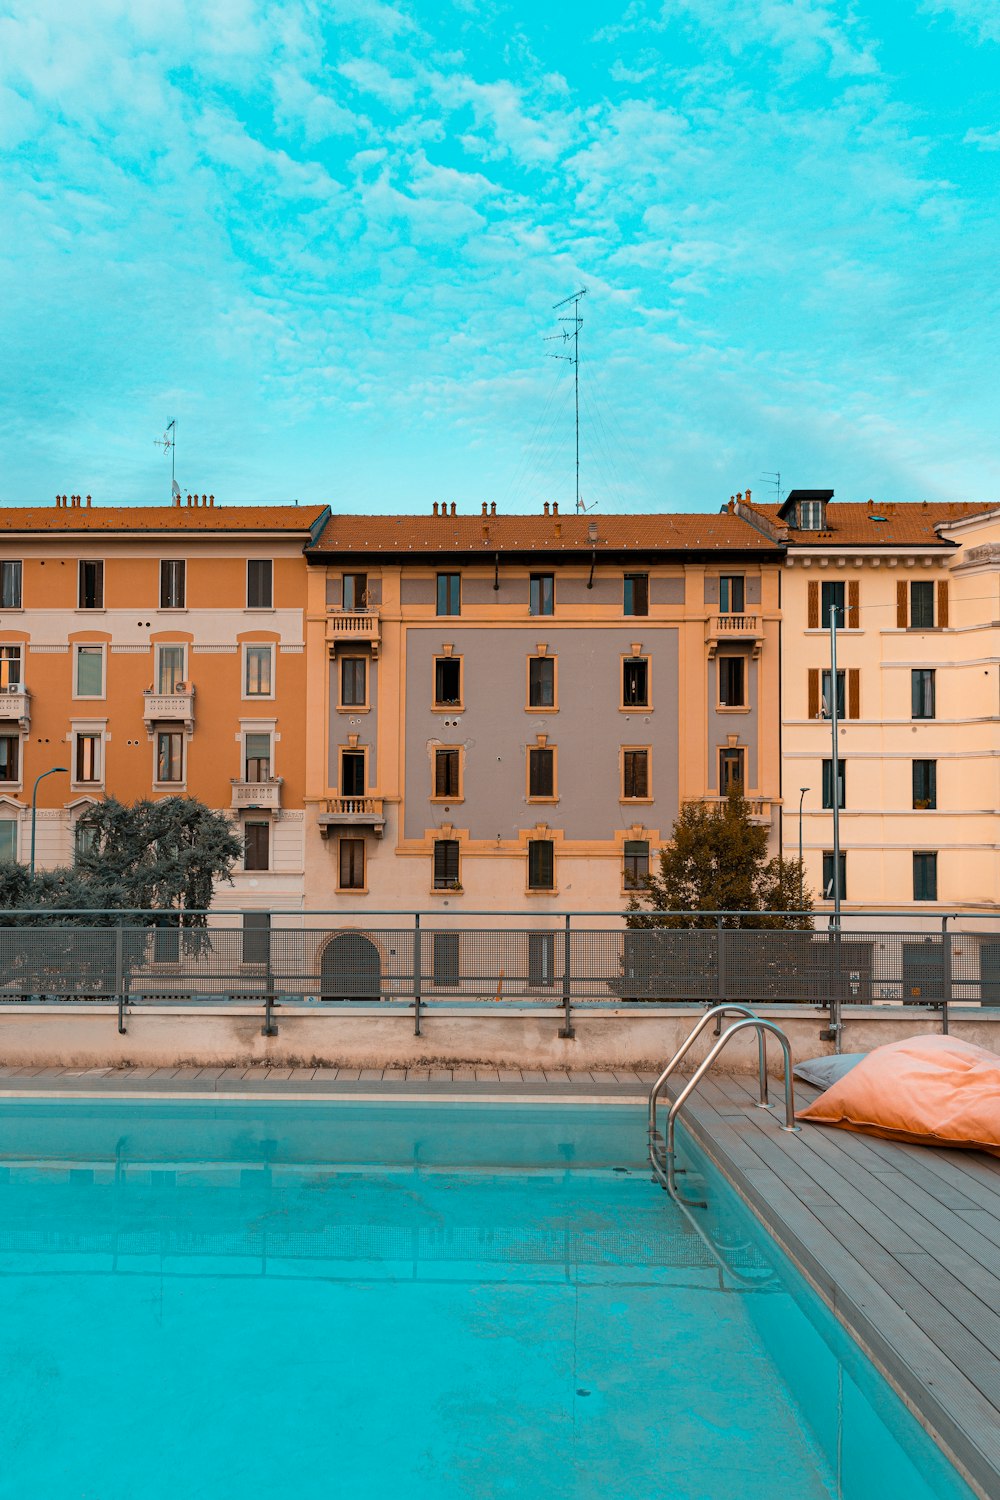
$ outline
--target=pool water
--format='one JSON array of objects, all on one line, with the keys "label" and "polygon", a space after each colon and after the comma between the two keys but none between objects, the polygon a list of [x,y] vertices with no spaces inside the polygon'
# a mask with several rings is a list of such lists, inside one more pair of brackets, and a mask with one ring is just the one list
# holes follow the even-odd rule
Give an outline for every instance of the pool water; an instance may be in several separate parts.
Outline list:
[{"label": "pool water", "polygon": [[685,1216],[651,1181],[642,1161],[645,1119],[639,1106],[61,1102],[16,1102],[0,1106],[0,1373],[3,1383],[0,1496],[52,1500],[217,1500],[500,1497],[661,1497],[665,1500],[947,1499],[972,1494],[715,1173],[691,1156],[686,1180],[710,1205]]}]

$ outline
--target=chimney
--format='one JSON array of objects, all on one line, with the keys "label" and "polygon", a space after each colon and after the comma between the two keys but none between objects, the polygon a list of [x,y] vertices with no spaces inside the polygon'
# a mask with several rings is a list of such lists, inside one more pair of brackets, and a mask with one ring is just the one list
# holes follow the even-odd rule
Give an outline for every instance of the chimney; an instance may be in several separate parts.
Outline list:
[{"label": "chimney", "polygon": [[494,517],[497,513],[496,502],[491,502],[490,509],[490,515]]},{"label": "chimney", "polygon": [[451,506],[451,515],[453,518],[456,514],[456,503],[452,501]]},{"label": "chimney", "polygon": [[556,538],[561,538],[561,521],[557,520],[555,526],[555,534]]},{"label": "chimney", "polygon": [[550,514],[550,507],[549,502],[544,502],[543,509],[543,513],[546,517]]},{"label": "chimney", "polygon": [[735,513],[735,497],[731,497],[730,501],[728,502],[727,511],[730,515]]},{"label": "chimney", "polygon": [[751,503],[751,492],[749,488],[745,492],[745,500],[748,505]]},{"label": "chimney", "polygon": [[555,515],[559,514],[558,502],[552,502],[552,514]]},{"label": "chimney", "polygon": [[742,492],[737,492],[736,501],[737,505],[742,504],[743,497]]},{"label": "chimney", "polygon": [[172,505],[175,507],[181,507],[181,496],[179,492],[172,495]]},{"label": "chimney", "polygon": [[88,494],[86,497],[86,508],[90,508],[92,503],[91,496]]},{"label": "chimney", "polygon": [[432,509],[432,513],[435,517],[438,515],[438,503],[434,501]]},{"label": "chimney", "polygon": [[598,525],[596,521],[590,521],[588,524],[588,540],[592,543],[596,543],[598,539]]},{"label": "chimney", "polygon": [[483,501],[481,513],[484,517],[488,515],[488,510],[487,503]]}]

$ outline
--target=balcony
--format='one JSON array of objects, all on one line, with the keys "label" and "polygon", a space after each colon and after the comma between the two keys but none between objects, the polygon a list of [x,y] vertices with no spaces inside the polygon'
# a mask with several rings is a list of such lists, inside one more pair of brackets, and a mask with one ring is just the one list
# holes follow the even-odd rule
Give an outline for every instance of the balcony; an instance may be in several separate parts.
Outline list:
[{"label": "balcony", "polygon": [[[767,827],[771,827],[773,810],[780,805],[778,799],[747,797],[745,801],[750,822],[757,825]],[[724,796],[711,796],[700,799],[702,805],[708,808],[717,808],[723,806],[727,800]]]},{"label": "balcony", "polygon": [[231,809],[238,811],[276,811],[280,809],[283,777],[272,777],[261,781],[253,782],[242,779],[231,779],[232,792]]},{"label": "balcony", "polygon": [[30,694],[22,684],[0,687],[0,722],[17,721],[21,732],[27,732],[30,726]]},{"label": "balcony", "polygon": [[318,819],[321,835],[326,839],[334,827],[370,827],[378,838],[384,833],[385,822],[383,802],[382,797],[350,796],[327,799],[324,812],[320,812]]},{"label": "balcony", "polygon": [[752,647],[752,658],[758,658],[764,642],[763,623],[759,615],[742,613],[727,613],[710,616],[706,626],[706,643],[709,649],[709,660],[714,657],[720,644],[731,643],[750,643]]},{"label": "balcony", "polygon": [[145,690],[143,695],[144,701],[143,717],[148,731],[157,723],[181,723],[189,736],[194,730],[194,686],[179,685],[173,693],[159,693],[151,689]]},{"label": "balcony", "polygon": [[380,616],[377,609],[348,610],[344,609],[329,609],[327,616],[327,644],[331,647],[344,643],[370,646],[373,657],[378,657],[380,642]]}]

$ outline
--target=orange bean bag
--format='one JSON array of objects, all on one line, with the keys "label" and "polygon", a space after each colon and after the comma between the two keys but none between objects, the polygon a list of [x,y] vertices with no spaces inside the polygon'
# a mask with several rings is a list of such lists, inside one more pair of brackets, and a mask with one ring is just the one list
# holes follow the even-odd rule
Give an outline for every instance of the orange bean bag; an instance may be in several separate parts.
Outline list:
[{"label": "orange bean bag", "polygon": [[1000,1155],[1000,1055],[950,1036],[931,1033],[877,1047],[798,1115],[798,1119],[906,1142],[978,1149]]}]

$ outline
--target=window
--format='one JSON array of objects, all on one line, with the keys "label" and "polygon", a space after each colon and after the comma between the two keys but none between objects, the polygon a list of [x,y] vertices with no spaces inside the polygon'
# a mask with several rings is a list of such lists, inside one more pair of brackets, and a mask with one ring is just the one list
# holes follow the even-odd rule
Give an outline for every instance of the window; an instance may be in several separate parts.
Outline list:
[{"label": "window", "polygon": [[623,751],[623,778],[622,793],[623,799],[649,799],[649,750],[644,749],[627,749]]},{"label": "window", "polygon": [[75,770],[75,779],[77,783],[92,783],[101,781],[101,738],[99,734],[81,733],[76,735]]},{"label": "window", "polygon": [[[824,851],[822,858],[823,899],[834,900],[834,856],[832,851]],[[839,896],[842,901],[847,899],[846,866],[846,854],[841,852],[839,858]]]},{"label": "window", "polygon": [[175,730],[157,732],[156,781],[161,782],[181,782],[183,778],[183,732]]},{"label": "window", "polygon": [[555,933],[528,933],[528,982],[531,987],[548,987],[554,984],[555,970]]},{"label": "window", "polygon": [[913,852],[913,900],[937,900],[937,852]]},{"label": "window", "polygon": [[934,613],[934,599],[935,585],[931,580],[910,583],[910,629],[933,629],[935,624]]},{"label": "window", "polygon": [[437,607],[436,611],[439,616],[452,616],[460,614],[461,601],[460,574],[456,573],[438,573],[437,578]]},{"label": "window", "polygon": [[368,606],[368,584],[367,573],[351,573],[342,575],[342,606],[344,610],[350,611],[363,610]]},{"label": "window", "polygon": [[78,608],[83,609],[102,609],[104,597],[103,592],[103,561],[80,560],[78,567]]},{"label": "window", "polygon": [[725,796],[737,786],[742,791],[745,786],[744,763],[744,750],[740,748],[726,748],[719,751],[719,787],[720,795]]},{"label": "window", "polygon": [[267,732],[249,732],[245,734],[244,757],[244,780],[249,783],[259,783],[271,778],[271,735]]},{"label": "window", "polygon": [[649,872],[649,841],[631,840],[624,843],[623,870],[623,885],[626,890],[635,890],[643,888]]},{"label": "window", "polygon": [[160,609],[183,609],[185,605],[186,565],[184,560],[161,560],[160,569]]},{"label": "window", "polygon": [[460,795],[460,752],[458,748],[437,748],[434,753],[434,787],[433,796],[437,799],[458,799]]},{"label": "window", "polygon": [[718,660],[719,692],[719,705],[725,707],[742,707],[746,705],[745,686],[745,658],[741,656],[719,656]]},{"label": "window", "polygon": [[912,765],[912,805],[915,810],[936,809],[936,760],[913,760]]},{"label": "window", "polygon": [[624,615],[629,616],[647,616],[649,612],[649,598],[648,575],[644,573],[625,573],[624,578]]},{"label": "window", "polygon": [[343,657],[341,661],[341,706],[365,707],[367,703],[367,660],[363,657]]},{"label": "window", "polygon": [[365,793],[365,752],[361,750],[342,750],[341,755],[341,797],[363,797]]},{"label": "window", "polygon": [[75,651],[75,661],[76,671],[75,676],[74,695],[78,697],[93,697],[98,698],[103,696],[103,674],[104,656],[103,647],[99,646],[76,646]]},{"label": "window", "polygon": [[21,670],[22,650],[21,645],[6,645],[0,647],[0,689],[20,687],[22,678]]},{"label": "window", "polygon": [[804,530],[823,530],[825,523],[825,503],[821,501],[800,501],[798,505],[798,528]]},{"label": "window", "polygon": [[248,871],[265,871],[269,869],[270,823],[263,821],[247,821],[244,825],[244,869]]},{"label": "window", "polygon": [[638,657],[623,658],[622,702],[625,707],[649,707],[649,659]]},{"label": "window", "polygon": [[[824,759],[822,763],[822,805],[824,809],[833,809],[833,780],[832,759]],[[842,810],[846,804],[846,765],[844,761],[838,759],[838,773],[837,778],[838,798],[837,805]]]},{"label": "window", "polygon": [[339,859],[338,884],[340,890],[364,890],[366,881],[365,860],[365,844],[363,838],[350,838],[346,837],[339,840]]},{"label": "window", "polygon": [[0,819],[0,865],[17,862],[17,822],[11,818]]},{"label": "window", "polygon": [[554,575],[548,574],[534,573],[530,575],[529,611],[532,616],[552,615],[554,611]]},{"label": "window", "polygon": [[449,657],[440,657],[435,659],[435,706],[451,707],[460,705],[462,701],[461,666],[461,658]]},{"label": "window", "polygon": [[555,658],[547,656],[536,656],[529,659],[528,705],[534,708],[553,708],[555,704]]},{"label": "window", "polygon": [[163,695],[171,695],[180,691],[185,679],[185,646],[172,644],[157,646],[157,692]]},{"label": "window", "polygon": [[719,582],[720,586],[719,603],[720,613],[727,614],[743,614],[745,607],[745,581],[743,576],[731,575],[722,575]]},{"label": "window", "polygon": [[88,824],[79,820],[74,827],[74,863],[78,863],[92,852],[95,846],[96,838],[96,830]]},{"label": "window", "polygon": [[273,560],[249,559],[247,565],[247,608],[271,608],[273,603]]},{"label": "window", "polygon": [[19,774],[20,762],[20,736],[10,734],[0,734],[0,782],[18,782],[20,778]]},{"label": "window", "polygon": [[178,916],[161,915],[155,919],[153,947],[153,961],[157,963],[178,963],[180,959],[180,920]]},{"label": "window", "polygon": [[935,669],[913,669],[911,673],[911,715],[913,719],[935,719],[936,709]]},{"label": "window", "polygon": [[821,585],[821,606],[820,627],[828,630],[830,625],[831,608],[836,610],[836,624],[838,629],[842,629],[845,624],[845,582],[830,582],[824,581]]},{"label": "window", "polygon": [[452,839],[437,839],[433,845],[433,888],[437,890],[457,889],[459,885],[459,841]]},{"label": "window", "polygon": [[533,891],[554,890],[554,846],[551,840],[534,839],[528,841],[528,888]]},{"label": "window", "polygon": [[528,748],[528,794],[530,799],[555,799],[555,757],[553,748],[537,746]]},{"label": "window", "polygon": [[[823,670],[821,677],[822,694],[821,703],[821,714],[823,718],[831,718],[833,714],[833,706],[831,694],[831,674],[829,670]],[[836,676],[836,712],[838,720],[843,719],[846,715],[845,682],[845,670],[838,669]]]},{"label": "window", "polygon": [[2,560],[0,564],[0,609],[20,609],[22,605],[22,561]]},{"label": "window", "polygon": [[244,913],[242,927],[242,959],[245,964],[267,965],[270,959],[270,943],[271,921],[270,913],[253,911]]},{"label": "window", "polygon": [[273,691],[272,665],[273,661],[273,647],[267,643],[259,645],[246,645],[245,650],[245,664],[244,697],[270,697]]},{"label": "window", "polygon": [[433,938],[433,984],[440,987],[458,987],[460,975],[459,962],[459,933],[434,933]]}]

